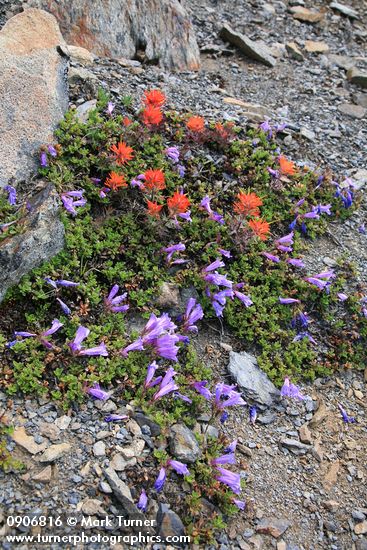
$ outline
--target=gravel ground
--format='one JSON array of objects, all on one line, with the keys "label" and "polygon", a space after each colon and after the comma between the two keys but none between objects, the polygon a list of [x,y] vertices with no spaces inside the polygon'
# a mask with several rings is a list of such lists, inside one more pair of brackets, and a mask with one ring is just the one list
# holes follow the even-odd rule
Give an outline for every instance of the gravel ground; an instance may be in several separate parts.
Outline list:
[{"label": "gravel ground", "polygon": [[[198,73],[166,74],[157,67],[121,60],[97,59],[82,76],[76,64],[77,82],[71,89],[71,101],[78,106],[93,98],[99,81],[111,90],[116,100],[128,93],[138,98],[147,86],[159,86],[166,91],[171,106],[181,110],[191,110],[207,117],[230,118],[242,124],[258,122],[267,113],[275,122],[288,122],[289,128],[280,141],[282,150],[293,159],[319,169],[331,168],[340,179],[364,168],[367,148],[366,114],[360,119],[345,115],[339,108],[344,103],[366,107],[366,93],[348,82],[345,69],[338,67],[329,53],[344,56],[366,69],[366,1],[347,1],[359,13],[360,19],[352,20],[331,9],[328,2],[306,2],[306,6],[325,11],[325,21],[314,26],[297,22],[286,9],[295,2],[270,1],[188,0],[202,53],[202,70]],[[347,371],[303,389],[310,399],[300,405],[284,402],[261,420],[252,427],[244,411],[232,416],[224,427],[230,439],[239,438],[239,456],[247,486],[245,492],[248,503],[246,512],[238,515],[217,538],[220,549],[335,550],[363,550],[367,549],[366,454],[367,443],[366,418],[366,373]],[[141,462],[149,460],[149,429],[137,427],[134,422],[112,428],[102,420],[108,410],[121,410],[119,399],[113,397],[105,405],[89,401],[79,410],[62,413],[53,403],[21,398],[10,399],[0,395],[0,409],[17,428],[23,425],[31,440],[18,431],[22,444],[9,443],[9,447],[28,467],[23,476],[10,475],[1,480],[0,515],[46,512],[55,514],[74,513],[87,507],[98,515],[100,507],[110,514],[119,514],[119,508],[103,473],[115,456],[134,445],[137,465],[125,466],[129,474],[119,473],[129,481],[142,474]],[[306,259],[308,268],[318,270],[346,253],[359,269],[359,283],[367,284],[367,237],[357,231],[366,220],[366,202],[363,198],[360,211],[346,224],[333,224],[330,233],[312,245]],[[217,37],[224,22],[253,39],[263,39],[279,55],[274,69],[251,61]],[[227,376],[228,344],[239,352],[242,346],[228,334],[218,336],[217,330],[206,327],[196,342],[199,353],[221,375]],[[287,438],[298,441],[304,424],[313,420],[314,426],[310,431],[309,449],[289,449],[280,442]],[[64,443],[70,445],[49,465],[38,461],[43,450],[31,444],[49,448]],[[325,41],[330,49],[328,54],[305,53],[303,47],[306,40]],[[304,52],[304,61],[298,61],[284,53],[284,44],[294,41]],[[0,2],[0,26],[21,4],[14,2]],[[358,419],[358,424],[344,425],[337,410],[339,401]],[[260,527],[268,522],[267,532],[287,528],[278,538],[262,533]],[[249,103],[252,107],[237,106],[223,101],[229,97]],[[154,519],[158,504],[152,501],[147,517]],[[361,184],[367,174],[359,172],[356,176]],[[104,544],[93,545],[89,548],[110,548]],[[144,450],[138,453],[139,442],[144,441]],[[16,548],[6,542],[4,548]]]}]

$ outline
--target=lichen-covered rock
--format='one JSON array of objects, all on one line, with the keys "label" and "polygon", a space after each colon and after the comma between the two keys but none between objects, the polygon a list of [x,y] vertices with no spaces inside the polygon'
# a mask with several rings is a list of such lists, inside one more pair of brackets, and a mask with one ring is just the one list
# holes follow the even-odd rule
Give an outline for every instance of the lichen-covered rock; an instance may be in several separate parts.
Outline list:
[{"label": "lichen-covered rock", "polygon": [[198,70],[200,63],[200,55],[194,32],[189,18],[180,0],[106,0],[102,2],[98,0],[75,0],[71,2],[67,0],[29,0],[28,5],[44,8],[55,16],[59,23],[63,34],[69,44],[81,46],[100,56],[134,58],[138,55],[143,55],[148,62],[157,62],[165,68],[177,70]]},{"label": "lichen-covered rock", "polygon": [[7,289],[19,282],[22,277],[30,271],[55,255],[64,247],[64,227],[58,216],[59,210],[58,196],[52,185],[46,185],[30,202],[30,212],[16,223],[23,226],[23,232],[5,239],[0,244],[0,302],[4,297]]},{"label": "lichen-covered rock", "polygon": [[170,450],[174,457],[185,463],[194,463],[201,455],[201,450],[193,432],[183,424],[176,424],[171,427],[170,444]]},{"label": "lichen-covered rock", "polygon": [[36,9],[30,9],[25,12],[15,15],[4,26],[0,32],[0,128],[0,187],[5,186],[11,177],[16,180],[25,179],[37,168],[37,151],[42,144],[52,141],[52,133],[68,108],[68,91],[66,75],[67,67],[67,58],[57,47],[66,47],[55,18],[47,12]]}]

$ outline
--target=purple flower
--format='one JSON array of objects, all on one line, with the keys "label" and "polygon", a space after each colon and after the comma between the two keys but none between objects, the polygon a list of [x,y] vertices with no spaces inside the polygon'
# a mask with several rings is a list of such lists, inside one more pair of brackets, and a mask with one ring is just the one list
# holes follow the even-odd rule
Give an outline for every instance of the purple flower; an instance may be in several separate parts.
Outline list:
[{"label": "purple flower", "polygon": [[179,399],[190,404],[192,403],[192,401],[188,396],[184,395],[177,391],[175,391],[173,395],[175,397],[173,398]]},{"label": "purple flower", "polygon": [[294,317],[291,322],[292,329],[293,328],[295,328],[299,326],[302,328],[306,328],[310,322],[310,318],[308,317],[307,313],[300,311]]},{"label": "purple flower", "polygon": [[332,214],[331,210],[332,206],[331,204],[323,205],[320,204],[316,206],[312,209],[318,214],[320,214],[325,213],[330,216]]},{"label": "purple flower", "polygon": [[227,407],[231,406],[240,405],[245,405],[246,403],[242,398],[240,393],[234,391],[235,386],[230,386],[223,383],[216,384],[215,395],[215,406],[218,410],[222,410]]},{"label": "purple flower", "polygon": [[195,390],[202,395],[205,399],[210,400],[213,398],[212,393],[206,387],[206,386],[208,382],[205,380],[203,381],[198,381],[193,383],[192,385]]},{"label": "purple flower", "polygon": [[180,177],[182,178],[184,177],[186,172],[186,168],[182,165],[181,164],[177,164],[176,167],[176,169]]},{"label": "purple flower", "polygon": [[234,295],[247,307],[249,307],[254,304],[253,303],[249,296],[246,295],[236,290],[234,290]]},{"label": "purple flower", "polygon": [[315,339],[311,336],[309,332],[305,331],[301,331],[303,332],[300,332],[294,337],[293,342],[299,341],[305,339],[305,338],[309,340],[312,343],[316,345],[317,343]]},{"label": "purple flower", "polygon": [[163,377],[159,377],[153,381],[153,378],[155,373],[158,368],[158,365],[155,361],[149,365],[147,371],[147,375],[144,383],[144,387],[147,388],[153,387],[155,385],[161,382],[162,378]]},{"label": "purple flower", "polygon": [[232,501],[240,510],[244,510],[246,506],[246,502],[241,500],[235,499],[232,500]]},{"label": "purple flower", "polygon": [[195,298],[190,298],[187,304],[185,313],[183,317],[183,325],[182,330],[185,332],[198,332],[198,327],[194,324],[199,320],[203,318],[204,314],[202,307],[199,303],[197,304]]},{"label": "purple flower", "polygon": [[233,282],[228,280],[226,276],[219,273],[215,271],[214,273],[208,273],[208,274],[204,276],[204,280],[209,283],[218,286],[223,286],[228,288],[232,288]]},{"label": "purple flower", "polygon": [[219,464],[235,464],[236,462],[235,454],[233,453],[227,453],[225,454],[220,456],[214,459],[212,459],[211,463],[214,467],[215,466]]},{"label": "purple flower", "polygon": [[337,294],[339,301],[343,302],[348,299],[348,295],[347,295],[343,293],[337,293]]},{"label": "purple flower", "polygon": [[166,262],[168,265],[171,261],[172,257],[175,252],[183,251],[187,248],[186,247],[183,243],[179,243],[177,244],[162,248],[162,252],[163,252],[167,253]]},{"label": "purple flower", "polygon": [[302,218],[307,219],[319,219],[320,216],[315,211],[311,211],[302,215]]},{"label": "purple flower", "polygon": [[112,114],[115,108],[115,106],[112,102],[108,102],[107,109],[106,108],[106,113],[110,116],[112,116]]},{"label": "purple flower", "polygon": [[157,492],[160,492],[162,490],[166,480],[166,471],[165,467],[161,467],[159,474],[155,482],[154,487],[155,488]]},{"label": "purple flower", "polygon": [[42,167],[46,167],[48,166],[48,162],[47,155],[45,151],[41,151],[40,156],[40,164]]},{"label": "purple flower", "polygon": [[356,421],[356,419],[354,417],[350,417],[340,403],[339,405],[338,403],[338,407],[340,411],[344,422],[347,423],[355,423]]},{"label": "purple flower", "polygon": [[170,459],[167,462],[167,466],[168,466],[174,469],[178,474],[186,476],[190,475],[190,473],[188,469],[186,464],[183,463],[176,460]]},{"label": "purple flower", "polygon": [[8,193],[8,201],[11,206],[14,206],[16,203],[17,198],[17,194],[16,190],[13,186],[9,185],[8,185],[4,187],[4,191]]},{"label": "purple flower", "polygon": [[175,164],[176,164],[179,162],[180,154],[179,150],[177,147],[173,146],[166,149],[165,152],[166,156]]},{"label": "purple flower", "polygon": [[227,412],[226,410],[224,411],[223,412],[220,417],[220,421],[223,425],[225,423],[229,416],[228,410]]},{"label": "purple flower", "polygon": [[128,353],[131,351],[142,351],[146,348],[144,348],[144,344],[142,338],[138,338],[137,340],[126,347],[120,351],[120,352],[123,357],[127,357]]},{"label": "purple flower", "polygon": [[219,258],[216,259],[216,260],[207,266],[204,270],[205,273],[209,273],[210,272],[219,269],[217,268],[225,267],[225,263]]},{"label": "purple flower", "polygon": [[279,297],[279,303],[282,304],[286,305],[300,303],[300,299],[286,298]]},{"label": "purple flower", "polygon": [[176,373],[172,367],[170,367],[167,371],[160,384],[160,388],[153,396],[152,400],[155,401],[170,393],[179,389],[177,385],[175,383],[173,379],[173,377]]},{"label": "purple flower", "polygon": [[301,268],[305,267],[305,266],[304,262],[301,259],[289,258],[285,260],[287,261],[286,262],[296,267],[300,267]]},{"label": "purple flower", "polygon": [[235,440],[231,442],[229,446],[224,449],[224,452],[227,453],[231,453],[235,452],[238,440],[236,438]]},{"label": "purple flower", "polygon": [[137,506],[137,508],[143,511],[144,513],[147,510],[148,498],[144,489],[142,489]]},{"label": "purple flower", "polygon": [[250,423],[255,424],[257,417],[257,411],[256,406],[251,406],[249,410]]},{"label": "purple flower", "polygon": [[289,378],[285,377],[284,383],[281,389],[281,396],[285,397],[289,397],[294,399],[303,400],[305,399],[305,396],[301,394],[300,390],[297,386],[290,382]]},{"label": "purple flower", "polygon": [[366,234],[366,228],[364,223],[363,223],[359,226],[358,231],[362,234]]},{"label": "purple flower", "polygon": [[[38,336],[36,333],[32,333],[24,331],[15,331],[13,335],[18,336],[25,338],[37,337],[42,344],[48,349],[52,349],[53,345],[45,338],[52,335],[58,331],[63,325],[58,319],[54,319],[51,326],[48,330],[41,332]],[[15,343],[11,342],[12,345],[7,347],[12,347],[18,341],[14,341]]]},{"label": "purple flower", "polygon": [[100,387],[99,383],[94,383],[92,387],[87,390],[87,393],[95,398],[99,400],[105,401],[109,399],[111,394],[107,392]]},{"label": "purple flower", "polygon": [[49,284],[56,289],[59,287],[57,286],[66,287],[75,287],[79,285],[81,283],[72,282],[74,281],[62,280],[64,279],[53,281],[50,277],[46,277],[44,280]]},{"label": "purple flower", "polygon": [[269,260],[275,263],[279,263],[281,261],[279,257],[272,254],[265,252],[260,253]]},{"label": "purple flower", "polygon": [[56,298],[56,299],[60,305],[61,308],[64,313],[69,316],[70,314],[71,316],[71,311],[69,307],[59,298]]},{"label": "purple flower", "polygon": [[269,167],[267,167],[267,170],[271,176],[275,179],[279,179],[280,177],[280,172],[277,170],[273,169]]},{"label": "purple flower", "polygon": [[273,134],[273,131],[269,121],[268,122],[267,120],[260,124],[259,123],[259,128],[265,133],[266,133],[268,138],[271,139]]},{"label": "purple flower", "polygon": [[191,212],[190,210],[184,213],[179,213],[178,216],[188,222],[192,223]]},{"label": "purple flower", "polygon": [[61,199],[65,208],[68,212],[74,216],[76,216],[77,212],[76,208],[84,206],[88,202],[83,197],[84,189],[79,191],[74,191],[66,192],[61,194]]},{"label": "purple flower", "polygon": [[177,335],[173,334],[166,334],[161,336],[155,340],[152,344],[154,349],[158,356],[162,357],[168,360],[177,361],[177,356],[179,349],[176,344],[181,340]]},{"label": "purple flower", "polygon": [[128,419],[130,417],[126,415],[114,414],[110,414],[104,418],[105,422],[116,422],[122,420]]},{"label": "purple flower", "polygon": [[122,305],[122,303],[126,298],[127,294],[126,292],[121,295],[116,296],[119,290],[119,285],[115,284],[112,288],[108,296],[104,301],[106,309],[114,313],[123,312],[127,311],[129,309],[129,305],[126,304]]},{"label": "purple flower", "polygon": [[231,252],[227,250],[219,248],[221,249],[218,250],[221,255],[227,258],[231,258],[232,256]]},{"label": "purple flower", "polygon": [[206,210],[209,215],[209,219],[210,219],[219,223],[223,225],[224,223],[224,219],[219,213],[215,212],[211,209],[210,202],[211,200],[209,196],[205,196],[202,200],[200,204],[200,207]]},{"label": "purple flower", "polygon": [[131,181],[131,186],[133,187],[137,187],[140,189],[144,188],[144,184],[145,176],[144,174],[139,174],[137,177],[132,180]]},{"label": "purple flower", "polygon": [[305,280],[311,284],[322,290],[326,289],[329,284],[328,281],[322,280],[315,277],[309,277],[305,279]]},{"label": "purple flower", "polygon": [[292,232],[282,237],[275,241],[275,244],[277,248],[281,251],[286,252],[291,252],[292,250],[294,231],[290,231]]},{"label": "purple flower", "polygon": [[73,355],[84,356],[108,356],[108,352],[104,343],[102,342],[99,346],[92,348],[82,349],[82,342],[89,336],[90,331],[87,327],[79,326],[76,333],[75,337],[73,341],[69,343],[69,346]]},{"label": "purple flower", "polygon": [[57,151],[54,146],[50,145],[48,145],[47,148],[50,155],[55,158],[57,157]]},{"label": "purple flower", "polygon": [[63,325],[58,319],[54,319],[52,323],[52,324],[51,328],[41,333],[41,336],[49,336],[53,334],[59,330]]},{"label": "purple flower", "polygon": [[232,472],[226,469],[218,467],[217,470],[219,472],[216,476],[217,480],[230,487],[230,488],[234,493],[239,494],[241,491],[241,480],[240,475]]}]

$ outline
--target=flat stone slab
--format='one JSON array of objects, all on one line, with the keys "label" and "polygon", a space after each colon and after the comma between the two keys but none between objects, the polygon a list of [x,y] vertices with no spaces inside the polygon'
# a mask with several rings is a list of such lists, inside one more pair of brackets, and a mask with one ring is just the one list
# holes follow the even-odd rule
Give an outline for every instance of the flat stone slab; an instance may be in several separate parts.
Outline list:
[{"label": "flat stone slab", "polygon": [[242,34],[236,32],[228,25],[224,25],[220,32],[220,37],[224,40],[235,46],[249,58],[264,64],[270,67],[274,67],[276,64],[276,59],[273,57],[271,49],[263,42],[259,41],[254,41]]},{"label": "flat stone slab", "polygon": [[262,405],[271,406],[275,401],[279,399],[280,392],[274,385],[263,371],[258,367],[256,359],[254,356],[246,352],[236,353],[238,352],[230,352],[230,360],[227,369],[238,385],[247,399],[254,401]]}]

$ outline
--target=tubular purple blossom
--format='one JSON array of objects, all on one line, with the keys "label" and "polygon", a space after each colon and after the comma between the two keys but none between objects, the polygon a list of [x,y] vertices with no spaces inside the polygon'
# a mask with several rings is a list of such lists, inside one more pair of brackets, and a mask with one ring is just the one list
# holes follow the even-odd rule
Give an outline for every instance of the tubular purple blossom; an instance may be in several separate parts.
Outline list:
[{"label": "tubular purple blossom", "polygon": [[56,298],[63,312],[67,315],[71,315],[71,311],[69,307],[59,298]]},{"label": "tubular purple blossom", "polygon": [[269,260],[275,263],[279,263],[281,261],[279,257],[275,255],[265,252],[260,253]]},{"label": "tubular purple blossom", "polygon": [[240,494],[241,490],[241,480],[240,475],[223,468],[217,467],[218,474],[216,475],[216,479],[222,483],[230,487],[231,490],[236,494]]},{"label": "tubular purple blossom", "polygon": [[170,459],[167,462],[167,467],[170,467],[174,469],[177,473],[181,475],[186,476],[190,475],[190,473],[188,469],[186,464],[183,463],[176,460]]},{"label": "tubular purple blossom", "polygon": [[340,411],[344,422],[347,423],[355,423],[356,421],[356,419],[354,417],[350,417],[340,403],[339,405],[338,403],[338,407]]},{"label": "tubular purple blossom", "polygon": [[107,392],[100,387],[99,383],[94,383],[94,385],[90,388],[87,391],[88,394],[99,400],[105,401],[109,399],[111,394]]},{"label": "tubular purple blossom", "polygon": [[163,467],[160,468],[159,474],[155,482],[154,487],[155,488],[157,492],[160,492],[162,490],[166,480],[166,469]]},{"label": "tubular purple blossom", "polygon": [[299,400],[305,400],[305,395],[301,394],[300,390],[297,386],[290,382],[289,378],[285,377],[284,383],[281,389],[281,396],[284,397],[288,397]]},{"label": "tubular purple blossom", "polygon": [[278,299],[280,304],[288,305],[293,304],[300,303],[300,299],[286,298],[279,297],[279,299]]},{"label": "tubular purple blossom", "polygon": [[257,410],[256,406],[251,406],[249,410],[250,423],[254,424],[256,423],[257,415]]},{"label": "tubular purple blossom", "polygon": [[114,313],[123,312],[129,310],[129,305],[127,304],[122,305],[122,302],[126,299],[127,295],[126,292],[118,296],[116,296],[119,290],[119,285],[114,285],[111,290],[107,297],[104,301],[106,309]]},{"label": "tubular purple blossom", "polygon": [[192,387],[206,399],[211,400],[213,396],[212,394],[206,386],[208,382],[206,380],[202,381],[193,382]]},{"label": "tubular purple blossom", "polygon": [[17,195],[16,189],[12,186],[10,185],[8,185],[4,187],[4,191],[8,193],[8,201],[11,206],[12,206],[16,205]]},{"label": "tubular purple blossom", "polygon": [[74,340],[69,343],[69,347],[73,355],[84,356],[108,356],[108,352],[104,343],[102,342],[99,346],[82,350],[82,342],[89,336],[90,331],[87,327],[79,326],[76,333]]},{"label": "tubular purple blossom", "polygon": [[219,464],[236,464],[236,460],[235,455],[234,453],[227,453],[225,454],[220,456],[214,459],[212,459],[211,463],[214,467],[215,466]]},{"label": "tubular purple blossom", "polygon": [[196,303],[196,299],[190,298],[187,304],[185,313],[183,317],[183,323],[182,330],[185,332],[198,332],[198,327],[194,324],[199,320],[203,318],[204,314],[203,310],[201,305]]},{"label": "tubular purple blossom", "polygon": [[139,499],[139,500],[137,504],[137,508],[144,512],[146,512],[148,503],[148,498],[144,489],[142,489]]},{"label": "tubular purple blossom", "polygon": [[117,422],[119,421],[128,419],[129,417],[128,415],[112,414],[110,414],[104,418],[105,422]]}]

